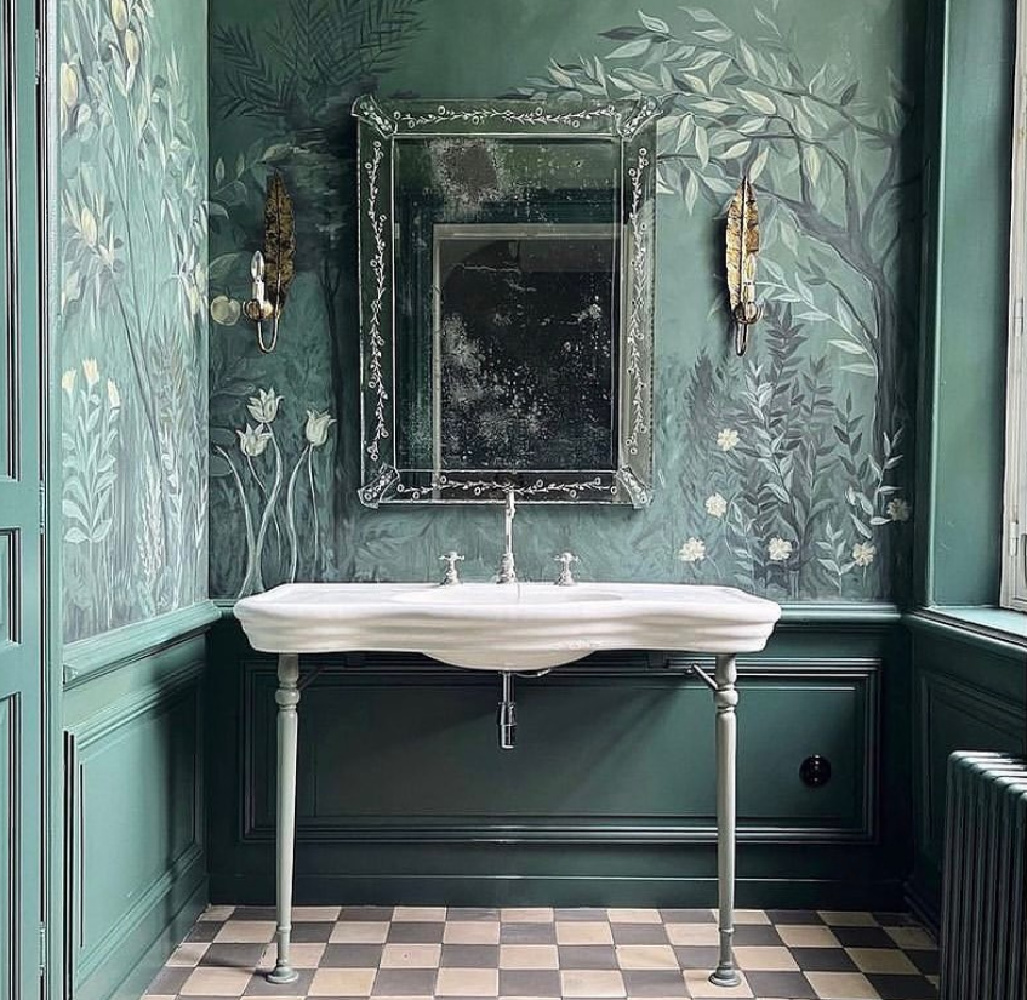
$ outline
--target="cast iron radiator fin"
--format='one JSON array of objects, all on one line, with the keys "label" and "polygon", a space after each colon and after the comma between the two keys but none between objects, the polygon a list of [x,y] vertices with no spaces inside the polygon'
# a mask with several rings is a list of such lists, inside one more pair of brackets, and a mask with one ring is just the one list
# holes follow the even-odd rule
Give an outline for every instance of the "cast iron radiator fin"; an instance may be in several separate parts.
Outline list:
[{"label": "cast iron radiator fin", "polygon": [[995,753],[955,752],[949,758],[941,938],[941,1000],[1027,1000],[1027,766],[1022,759]]}]

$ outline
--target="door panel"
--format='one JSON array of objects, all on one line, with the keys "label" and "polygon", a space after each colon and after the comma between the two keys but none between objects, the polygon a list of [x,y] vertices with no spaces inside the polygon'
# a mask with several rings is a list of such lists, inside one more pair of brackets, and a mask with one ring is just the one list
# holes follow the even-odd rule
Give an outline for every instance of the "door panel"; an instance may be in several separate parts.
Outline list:
[{"label": "door panel", "polygon": [[37,201],[34,6],[30,0],[0,0],[0,131],[4,137],[0,159],[0,840],[0,1000],[25,1000],[38,996],[41,850],[42,674],[41,662],[40,393],[37,281]]}]

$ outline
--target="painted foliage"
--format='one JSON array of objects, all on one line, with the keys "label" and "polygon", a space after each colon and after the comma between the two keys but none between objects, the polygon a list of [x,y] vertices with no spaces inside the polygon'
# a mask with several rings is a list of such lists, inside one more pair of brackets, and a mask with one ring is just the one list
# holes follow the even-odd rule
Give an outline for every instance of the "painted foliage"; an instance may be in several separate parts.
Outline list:
[{"label": "painted foliage", "polygon": [[[579,554],[584,577],[722,582],[786,599],[875,598],[895,595],[906,559],[908,410],[904,392],[916,291],[909,279],[918,208],[917,158],[908,138],[913,99],[904,91],[899,46],[882,47],[873,66],[819,59],[803,41],[804,21],[822,31],[832,11],[799,17],[794,2],[765,0],[703,8],[663,4],[583,38],[540,65],[537,52],[504,53],[504,60],[523,66],[521,96],[573,101],[583,97],[651,95],[660,101],[657,356],[657,488],[655,505],[644,512],[536,509],[524,512],[519,561],[535,579],[551,575],[551,555],[568,547]],[[260,188],[271,164],[285,172],[309,231],[300,235],[301,270],[279,354],[264,362],[237,326],[214,326],[211,433],[225,460],[213,487],[212,588],[231,596],[256,583],[240,541],[268,489],[273,462],[243,482],[246,400],[272,382],[297,410],[284,463],[303,462],[302,412],[328,409],[337,421],[334,448],[321,452],[319,495],[310,488],[292,508],[301,555],[280,544],[262,584],[288,578],[433,579],[438,554],[455,545],[468,555],[467,576],[494,571],[498,514],[488,510],[363,511],[356,502],[357,345],[352,127],[344,112],[355,91],[374,87],[389,94],[390,66],[402,54],[404,82],[415,80],[423,43],[415,1],[393,19],[381,4],[365,4],[365,35],[335,36],[359,55],[340,84],[317,90],[326,26],[345,7],[353,16],[360,4],[295,3],[275,21],[249,24],[229,0],[214,0],[212,105],[222,125],[214,130],[216,221],[212,278],[216,320],[231,325],[245,290],[245,249],[258,245]],[[727,201],[744,172],[757,184],[763,217],[762,294],[767,309],[753,347],[743,360],[733,358],[717,253]],[[455,23],[442,43],[459,59],[461,32]],[[238,68],[251,51],[267,53],[256,70]],[[304,40],[304,11],[324,11]],[[441,97],[428,70],[418,90]],[[377,15],[389,45],[375,48]],[[323,502],[317,525],[307,495]],[[282,97],[316,94],[323,103]]]},{"label": "painted foliage", "polygon": [[65,640],[73,641],[191,604],[207,595],[207,344],[206,95],[195,86],[205,73],[205,3],[173,0],[63,0],[60,9],[60,248],[59,309],[62,359],[63,547]]}]

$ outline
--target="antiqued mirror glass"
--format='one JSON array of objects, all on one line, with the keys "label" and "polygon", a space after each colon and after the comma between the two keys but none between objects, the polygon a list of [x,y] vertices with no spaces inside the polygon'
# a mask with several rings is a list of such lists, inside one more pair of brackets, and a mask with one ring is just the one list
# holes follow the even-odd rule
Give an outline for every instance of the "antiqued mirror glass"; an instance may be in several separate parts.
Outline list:
[{"label": "antiqued mirror glass", "polygon": [[362,501],[366,504],[496,501],[509,491],[529,502],[594,502],[645,505],[651,499],[655,105],[649,101],[564,106],[515,101],[379,103],[366,96],[355,103],[359,140],[362,440]]}]

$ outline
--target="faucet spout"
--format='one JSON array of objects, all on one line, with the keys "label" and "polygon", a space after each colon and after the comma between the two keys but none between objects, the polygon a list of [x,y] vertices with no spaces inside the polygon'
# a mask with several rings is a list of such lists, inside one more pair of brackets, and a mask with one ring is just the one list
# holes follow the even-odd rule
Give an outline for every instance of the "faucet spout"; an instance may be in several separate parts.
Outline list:
[{"label": "faucet spout", "polygon": [[508,488],[506,496],[505,514],[504,518],[505,540],[504,551],[496,581],[501,584],[517,583],[517,578],[513,550],[513,522],[516,512],[515,494],[513,488]]}]

